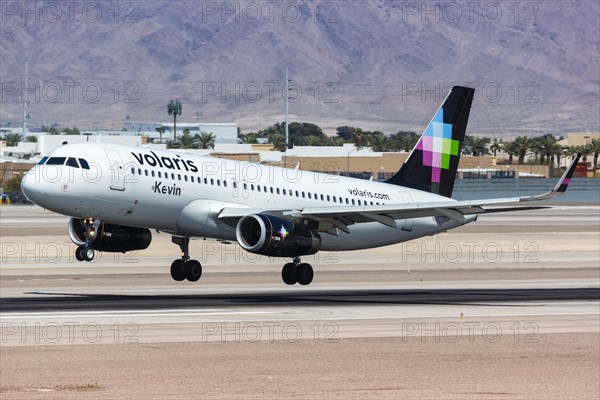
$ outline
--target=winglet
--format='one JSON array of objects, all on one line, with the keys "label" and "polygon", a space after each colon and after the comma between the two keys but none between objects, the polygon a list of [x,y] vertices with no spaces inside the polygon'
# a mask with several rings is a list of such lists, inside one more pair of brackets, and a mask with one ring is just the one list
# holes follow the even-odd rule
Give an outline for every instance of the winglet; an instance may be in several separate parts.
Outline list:
[{"label": "winglet", "polygon": [[556,197],[565,192],[577,166],[579,160],[582,154],[578,153],[565,172],[552,190],[546,193],[540,195],[524,197],[520,197],[519,201],[535,201],[548,199]]},{"label": "winglet", "polygon": [[551,191],[561,193],[565,192],[572,176],[573,176],[575,170],[582,153],[578,153],[575,158],[565,172],[556,185]]}]

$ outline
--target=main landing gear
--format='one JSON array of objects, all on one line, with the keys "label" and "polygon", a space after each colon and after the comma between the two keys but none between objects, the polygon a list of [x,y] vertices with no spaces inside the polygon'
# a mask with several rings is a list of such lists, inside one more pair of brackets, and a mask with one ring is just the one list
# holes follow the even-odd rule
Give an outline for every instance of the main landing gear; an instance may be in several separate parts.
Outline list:
[{"label": "main landing gear", "polygon": [[83,220],[84,226],[85,243],[82,245],[77,247],[75,251],[75,256],[78,261],[93,261],[95,254],[95,252],[92,246],[93,242],[95,241],[97,232],[100,225],[101,221],[91,218]]},{"label": "main landing gear", "polygon": [[189,238],[187,238],[172,236],[172,243],[178,244],[183,254],[181,259],[175,259],[171,265],[171,277],[176,281],[182,281],[186,279],[191,282],[195,282],[200,279],[202,272],[201,264],[196,260],[191,260],[189,256]]},{"label": "main landing gear", "polygon": [[308,285],[312,282],[314,274],[313,268],[310,264],[306,263],[301,263],[300,257],[295,257],[292,263],[286,263],[282,270],[282,278],[284,282],[288,285],[293,285],[297,283],[301,285]]}]

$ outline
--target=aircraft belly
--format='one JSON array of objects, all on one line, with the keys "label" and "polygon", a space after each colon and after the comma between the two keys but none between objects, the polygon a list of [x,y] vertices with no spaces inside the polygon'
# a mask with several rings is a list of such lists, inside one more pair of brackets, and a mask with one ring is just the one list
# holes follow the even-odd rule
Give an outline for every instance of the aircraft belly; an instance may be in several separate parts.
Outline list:
[{"label": "aircraft belly", "polygon": [[404,220],[396,220],[397,228],[392,228],[376,222],[362,223],[348,226],[350,233],[345,233],[340,230],[338,236],[325,233],[321,233],[322,245],[321,250],[328,251],[341,251],[366,249],[395,244],[442,232],[462,225],[462,223],[450,220],[440,220],[432,217],[416,218],[411,231],[403,230]]}]

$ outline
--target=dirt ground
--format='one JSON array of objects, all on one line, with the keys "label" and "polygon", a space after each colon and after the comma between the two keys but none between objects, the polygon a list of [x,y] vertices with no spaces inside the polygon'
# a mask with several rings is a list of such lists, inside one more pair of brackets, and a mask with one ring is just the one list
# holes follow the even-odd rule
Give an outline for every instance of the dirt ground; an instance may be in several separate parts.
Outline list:
[{"label": "dirt ground", "polygon": [[2,371],[0,393],[2,399],[82,399],[153,398],[166,399],[187,398],[210,399],[217,398],[240,399],[385,399],[411,398],[474,399],[598,399],[600,392],[600,339],[597,333],[575,334],[541,334],[530,340],[524,336],[517,336],[495,342],[487,341],[482,337],[462,338],[456,343],[434,338],[342,339],[334,343],[305,340],[293,343],[283,341],[248,343],[190,343],[168,344],[5,348],[0,349]]}]

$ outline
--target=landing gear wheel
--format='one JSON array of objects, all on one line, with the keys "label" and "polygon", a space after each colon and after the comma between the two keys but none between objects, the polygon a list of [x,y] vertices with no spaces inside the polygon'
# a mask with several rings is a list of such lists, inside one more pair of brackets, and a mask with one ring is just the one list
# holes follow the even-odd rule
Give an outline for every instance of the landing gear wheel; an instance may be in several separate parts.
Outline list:
[{"label": "landing gear wheel", "polygon": [[80,246],[76,248],[75,253],[75,257],[78,261],[83,262],[84,260],[83,252],[84,248],[81,246]]},{"label": "landing gear wheel", "polygon": [[83,247],[81,253],[83,260],[90,262],[91,261],[94,259],[95,253],[94,249],[91,247]]},{"label": "landing gear wheel", "polygon": [[199,280],[201,276],[202,272],[202,268],[200,263],[196,260],[190,260],[185,263],[185,276],[187,280],[191,282],[195,282]]},{"label": "landing gear wheel", "polygon": [[297,283],[296,270],[296,266],[292,263],[288,263],[286,264],[285,264],[282,270],[282,279],[285,284],[289,285],[293,285]]},{"label": "landing gear wheel", "polygon": [[312,282],[314,274],[314,273],[313,269],[311,265],[306,263],[301,263],[298,267],[296,272],[297,280],[300,285],[308,285]]},{"label": "landing gear wheel", "polygon": [[182,281],[186,278],[185,269],[185,265],[183,261],[184,260],[178,259],[173,261],[171,265],[171,277],[176,281]]}]

